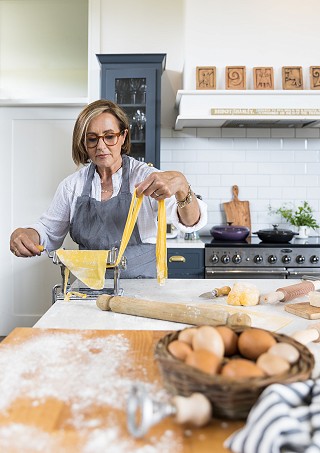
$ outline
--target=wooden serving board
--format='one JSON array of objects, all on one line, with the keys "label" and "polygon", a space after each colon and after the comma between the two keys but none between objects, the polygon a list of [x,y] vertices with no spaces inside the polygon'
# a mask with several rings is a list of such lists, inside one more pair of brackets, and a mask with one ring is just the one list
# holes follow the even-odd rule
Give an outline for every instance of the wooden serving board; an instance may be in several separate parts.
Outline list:
[{"label": "wooden serving board", "polygon": [[137,452],[145,448],[155,452],[195,453],[211,451],[217,453],[229,451],[223,447],[224,440],[233,432],[243,426],[243,421],[225,421],[214,419],[205,428],[196,428],[177,425],[170,416],[151,429],[143,439],[136,440],[128,432],[126,422],[126,402],[130,386],[137,381],[143,381],[149,394],[159,401],[164,399],[163,383],[154,356],[156,342],[168,332],[162,331],[111,331],[17,328],[0,345],[0,395],[0,452],[15,453],[23,451],[26,444],[29,453],[43,451],[50,453],[61,451],[65,453],[79,453],[94,449],[95,453],[114,451],[118,453]]},{"label": "wooden serving board", "polygon": [[309,302],[300,302],[302,303],[289,304],[285,305],[285,310],[288,312],[307,319],[320,319],[320,308],[312,306],[311,306]]},{"label": "wooden serving board", "polygon": [[239,189],[237,185],[233,185],[232,190],[233,197],[232,201],[223,203],[223,207],[225,212],[227,222],[232,222],[233,225],[238,226],[247,226],[251,231],[251,219],[250,212],[249,201],[240,201],[238,197]]}]

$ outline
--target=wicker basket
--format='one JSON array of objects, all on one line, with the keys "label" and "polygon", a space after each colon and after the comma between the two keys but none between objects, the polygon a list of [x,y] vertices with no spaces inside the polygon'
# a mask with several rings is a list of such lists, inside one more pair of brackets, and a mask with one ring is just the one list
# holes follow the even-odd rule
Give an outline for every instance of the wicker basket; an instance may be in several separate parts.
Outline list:
[{"label": "wicker basket", "polygon": [[[283,342],[288,343],[296,347],[300,353],[300,358],[297,364],[294,364],[289,371],[280,375],[269,377],[249,378],[236,381],[226,378],[220,375],[212,376],[196,369],[173,357],[169,352],[167,347],[170,342],[177,339],[180,331],[176,331],[165,336],[157,343],[155,351],[155,356],[158,362],[164,380],[165,386],[170,393],[185,396],[189,396],[195,392],[199,392],[203,394],[211,401],[213,408],[213,414],[215,417],[231,419],[242,419],[246,418],[250,410],[263,390],[269,385],[275,383],[285,384],[308,379],[310,377],[314,364],[314,358],[310,351],[303,345],[287,335],[277,333],[269,332],[278,342]],[[238,334],[242,332],[246,327],[232,329]]]}]

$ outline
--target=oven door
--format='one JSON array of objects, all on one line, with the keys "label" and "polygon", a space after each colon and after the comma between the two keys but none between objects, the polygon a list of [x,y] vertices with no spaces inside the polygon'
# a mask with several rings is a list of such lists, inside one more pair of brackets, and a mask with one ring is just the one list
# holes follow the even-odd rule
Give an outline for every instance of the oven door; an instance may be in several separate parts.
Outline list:
[{"label": "oven door", "polygon": [[205,267],[205,279],[228,279],[232,278],[243,279],[286,279],[288,275],[288,270],[285,268],[274,268],[268,267],[264,268],[262,267],[258,268],[242,267],[244,268],[234,267]]},{"label": "oven door", "polygon": [[310,276],[310,279],[319,279],[320,281],[320,270],[318,267],[317,269],[313,268],[288,268],[288,279],[299,279],[306,276]]}]

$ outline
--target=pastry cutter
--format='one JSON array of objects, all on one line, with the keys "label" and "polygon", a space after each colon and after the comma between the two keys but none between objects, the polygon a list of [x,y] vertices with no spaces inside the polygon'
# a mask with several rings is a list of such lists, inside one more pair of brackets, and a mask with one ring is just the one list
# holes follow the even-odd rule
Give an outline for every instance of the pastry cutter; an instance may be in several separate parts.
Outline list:
[{"label": "pastry cutter", "polygon": [[198,297],[209,299],[217,298],[218,297],[227,296],[231,290],[232,289],[228,286],[226,286],[219,288],[215,288],[212,290],[208,292],[203,293]]}]

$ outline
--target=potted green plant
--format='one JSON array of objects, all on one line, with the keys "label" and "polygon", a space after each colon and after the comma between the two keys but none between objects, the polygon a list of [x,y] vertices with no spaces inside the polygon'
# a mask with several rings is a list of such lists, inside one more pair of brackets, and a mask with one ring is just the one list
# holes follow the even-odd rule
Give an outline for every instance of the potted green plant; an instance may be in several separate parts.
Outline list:
[{"label": "potted green plant", "polygon": [[308,202],[304,201],[302,206],[298,206],[296,209],[288,207],[289,206],[285,205],[275,210],[274,210],[269,206],[270,213],[275,214],[279,214],[289,223],[294,226],[298,228],[299,236],[301,238],[308,237],[310,229],[315,229],[319,227],[315,218],[311,207]]}]

